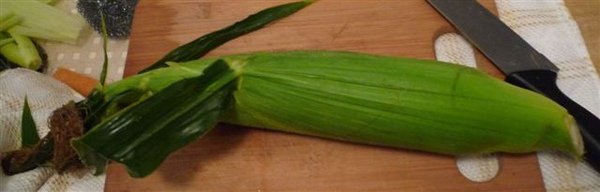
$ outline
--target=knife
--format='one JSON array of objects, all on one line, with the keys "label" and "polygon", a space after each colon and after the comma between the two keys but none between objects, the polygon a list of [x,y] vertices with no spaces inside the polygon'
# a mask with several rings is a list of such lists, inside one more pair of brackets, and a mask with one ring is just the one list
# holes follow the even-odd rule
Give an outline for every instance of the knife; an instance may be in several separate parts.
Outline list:
[{"label": "knife", "polygon": [[592,113],[572,100],[560,91],[556,83],[556,79],[559,69],[548,59],[532,47],[517,34],[475,0],[426,0],[452,24],[496,66],[506,75],[506,82],[537,92],[553,100],[568,110],[579,126],[584,144],[585,151],[584,158],[596,171],[600,173],[600,120]]}]

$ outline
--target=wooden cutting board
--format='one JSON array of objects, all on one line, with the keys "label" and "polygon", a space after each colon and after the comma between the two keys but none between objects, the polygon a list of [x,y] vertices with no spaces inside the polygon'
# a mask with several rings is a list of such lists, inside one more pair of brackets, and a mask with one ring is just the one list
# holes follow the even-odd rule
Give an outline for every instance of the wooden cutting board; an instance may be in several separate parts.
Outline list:
[{"label": "wooden cutting board", "polygon": [[[492,182],[474,183],[461,176],[452,157],[414,151],[353,144],[310,137],[220,124],[214,131],[170,156],[156,172],[143,179],[131,179],[122,166],[113,164],[109,166],[105,191],[427,191],[543,191],[543,184],[535,155],[501,155],[501,172]],[[230,42],[211,52],[211,56],[246,52],[303,49],[347,50],[376,54],[429,59],[434,59],[433,42],[437,35],[454,30],[425,1],[373,0],[321,0],[303,10],[268,27]],[[202,35],[229,25],[261,9],[287,2],[283,0],[257,1],[229,1],[173,0],[169,1],[140,1],[136,11],[125,72],[126,76],[132,75],[159,58],[170,50]],[[499,77],[500,73],[479,54],[478,63],[483,70]],[[492,1],[483,1],[484,5],[491,10],[496,10]]]}]

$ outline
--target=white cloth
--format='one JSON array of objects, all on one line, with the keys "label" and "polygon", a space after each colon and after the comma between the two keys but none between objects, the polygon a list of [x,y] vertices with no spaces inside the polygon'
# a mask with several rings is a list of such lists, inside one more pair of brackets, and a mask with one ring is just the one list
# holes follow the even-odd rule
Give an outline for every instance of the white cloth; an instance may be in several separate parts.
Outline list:
[{"label": "white cloth", "polygon": [[[20,122],[24,99],[26,95],[41,138],[48,133],[47,119],[53,110],[72,100],[81,100],[82,97],[62,83],[42,74],[24,69],[12,69],[0,73],[0,153],[9,151],[19,149],[21,140],[20,133]],[[27,172],[11,176],[7,176],[0,172],[0,191],[85,191],[89,192],[98,191],[103,191],[105,175],[97,176],[93,176],[91,169],[76,171],[70,171],[60,175],[56,173],[53,169],[46,167],[42,167]]]},{"label": "white cloth", "polygon": [[[577,24],[571,16],[568,9],[562,0],[544,1],[511,1],[495,0],[500,19],[510,27],[537,50],[559,67],[558,80],[558,85],[561,90],[572,99],[596,115],[600,117],[600,80],[591,60]],[[591,169],[587,164],[575,161],[560,154],[548,152],[539,152],[538,156],[546,189],[548,191],[600,191],[600,174]]]}]

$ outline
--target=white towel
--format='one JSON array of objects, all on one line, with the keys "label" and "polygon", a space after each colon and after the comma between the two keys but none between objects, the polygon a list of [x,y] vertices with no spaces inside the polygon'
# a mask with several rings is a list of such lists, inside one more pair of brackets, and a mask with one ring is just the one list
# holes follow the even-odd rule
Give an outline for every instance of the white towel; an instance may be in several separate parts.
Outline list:
[{"label": "white towel", "polygon": [[[49,132],[48,123],[48,118],[53,111],[72,100],[80,100],[84,98],[79,95],[61,82],[53,79],[49,76],[25,69],[12,69],[0,73],[0,109],[0,153],[18,149],[20,148],[21,137],[20,122],[24,99],[26,95],[40,136],[42,137]],[[84,191],[88,192],[103,191],[105,178],[105,175],[97,176],[92,176],[93,170],[89,169],[77,171],[69,171],[61,175],[51,168],[47,167],[41,167],[27,172],[18,174],[11,176],[7,176],[0,172],[0,191],[17,191],[21,192],[34,191]]]}]

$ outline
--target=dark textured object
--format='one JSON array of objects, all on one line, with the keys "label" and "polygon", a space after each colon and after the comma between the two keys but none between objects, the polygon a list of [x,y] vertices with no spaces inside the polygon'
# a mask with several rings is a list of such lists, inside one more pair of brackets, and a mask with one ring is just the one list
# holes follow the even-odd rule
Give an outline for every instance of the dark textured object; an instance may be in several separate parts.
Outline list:
[{"label": "dark textured object", "polygon": [[6,70],[8,69],[19,68],[20,66],[11,62],[7,60],[4,56],[0,55],[0,71]]},{"label": "dark textured object", "polygon": [[48,58],[47,54],[45,50],[42,46],[35,42],[34,43],[34,44],[42,61],[42,63],[38,69],[36,71],[40,72],[41,73],[46,73],[48,68]]},{"label": "dark textured object", "polygon": [[123,39],[129,37],[130,33],[131,25],[136,4],[137,4],[138,0],[79,0],[77,4],[77,8],[79,12],[94,29],[94,30],[101,34],[101,19],[100,10],[104,14],[106,21],[108,36],[113,39]]}]

